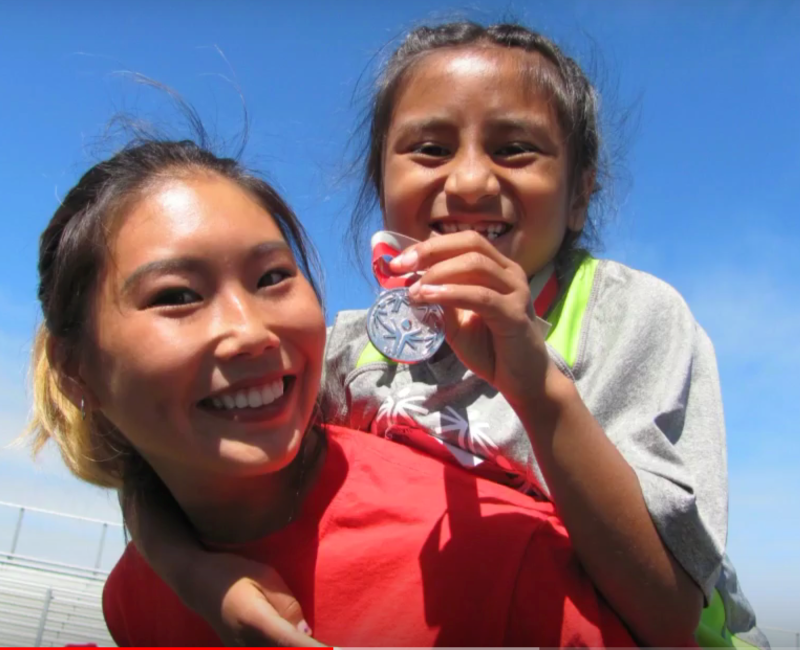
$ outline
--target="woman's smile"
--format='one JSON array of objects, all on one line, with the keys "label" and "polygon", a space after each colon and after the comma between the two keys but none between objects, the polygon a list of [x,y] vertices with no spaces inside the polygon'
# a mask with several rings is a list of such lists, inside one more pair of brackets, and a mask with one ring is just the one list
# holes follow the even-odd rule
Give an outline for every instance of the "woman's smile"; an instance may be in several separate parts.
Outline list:
[{"label": "woman's smile", "polygon": [[237,384],[215,393],[199,402],[196,406],[205,413],[220,419],[244,423],[256,422],[261,424],[268,425],[284,418],[295,406],[295,394],[296,376],[287,374],[277,379],[264,378]]}]

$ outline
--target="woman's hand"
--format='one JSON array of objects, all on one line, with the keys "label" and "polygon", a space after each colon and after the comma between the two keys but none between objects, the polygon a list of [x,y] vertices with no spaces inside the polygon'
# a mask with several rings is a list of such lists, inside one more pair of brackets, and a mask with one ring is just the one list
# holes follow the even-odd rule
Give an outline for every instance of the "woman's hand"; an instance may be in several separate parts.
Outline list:
[{"label": "woman's hand", "polygon": [[408,290],[414,302],[442,305],[445,312],[447,341],[464,365],[500,391],[512,405],[528,399],[542,386],[549,361],[544,340],[537,326],[527,276],[520,266],[504,256],[484,237],[472,230],[431,238],[409,248],[389,263],[392,271],[399,274],[415,271],[421,274],[419,281]]},{"label": "woman's hand", "polygon": [[203,565],[202,573],[187,603],[210,624],[226,646],[280,646],[309,647],[322,645],[310,637],[311,631],[305,621],[299,604],[278,574],[270,567],[239,556],[225,553],[214,553]]}]

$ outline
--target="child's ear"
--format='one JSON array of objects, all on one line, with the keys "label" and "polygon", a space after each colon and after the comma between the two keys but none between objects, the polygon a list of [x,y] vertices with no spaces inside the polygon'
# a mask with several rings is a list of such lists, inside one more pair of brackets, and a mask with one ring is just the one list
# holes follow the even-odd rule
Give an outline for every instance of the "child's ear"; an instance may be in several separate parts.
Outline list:
[{"label": "child's ear", "polygon": [[568,223],[568,228],[575,232],[579,232],[584,229],[590,200],[595,190],[596,176],[596,171],[592,169],[584,172],[576,186],[573,194]]},{"label": "child's ear", "polygon": [[383,182],[382,181],[378,197],[379,201],[379,208],[382,215],[385,215],[385,194]]},{"label": "child's ear", "polygon": [[88,411],[96,409],[98,405],[96,397],[82,376],[80,366],[79,355],[70,353],[64,341],[51,336],[48,340],[46,350],[48,361],[56,376],[59,389],[75,407],[83,411]]}]

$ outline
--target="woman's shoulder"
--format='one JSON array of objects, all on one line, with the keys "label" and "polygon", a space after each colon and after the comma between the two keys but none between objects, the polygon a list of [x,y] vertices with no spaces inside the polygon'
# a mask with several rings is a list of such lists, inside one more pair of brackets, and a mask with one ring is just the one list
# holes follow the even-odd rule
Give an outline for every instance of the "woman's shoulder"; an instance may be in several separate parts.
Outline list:
[{"label": "woman's shoulder", "polygon": [[140,632],[148,627],[142,621],[144,612],[140,606],[142,596],[149,591],[146,584],[155,575],[131,542],[127,546],[124,552],[111,571],[105,583],[102,598],[103,612],[107,627],[115,642],[120,646],[139,645],[142,639]]},{"label": "woman's shoulder", "polygon": [[209,626],[193,612],[187,608],[173,591],[153,570],[131,542],[108,576],[103,591],[102,604],[105,621],[111,635],[118,646],[166,646],[219,644],[218,640]]},{"label": "woman's shoulder", "polygon": [[[348,471],[347,481],[357,489],[366,488],[372,495],[383,492],[383,503],[399,503],[421,512],[432,508],[441,517],[437,508],[460,507],[461,503],[454,504],[453,494],[476,495],[499,508],[520,509],[535,518],[551,518],[554,512],[551,502],[540,502],[507,486],[479,477],[462,467],[400,443],[334,424],[324,426],[330,446],[335,449],[338,462],[346,464]],[[419,499],[410,497],[413,492]]]}]

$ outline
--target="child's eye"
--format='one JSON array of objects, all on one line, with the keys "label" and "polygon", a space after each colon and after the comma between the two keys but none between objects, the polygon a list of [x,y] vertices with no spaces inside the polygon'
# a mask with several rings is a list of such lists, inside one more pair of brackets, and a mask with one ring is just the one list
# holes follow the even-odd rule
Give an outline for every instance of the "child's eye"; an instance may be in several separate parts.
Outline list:
[{"label": "child's eye", "polygon": [[430,142],[426,142],[414,147],[413,152],[419,154],[432,157],[444,157],[449,156],[451,152],[447,147]]},{"label": "child's eye", "polygon": [[511,157],[526,154],[535,153],[539,151],[538,148],[531,144],[520,142],[513,142],[505,145],[496,150],[495,155],[502,157]]},{"label": "child's eye", "polygon": [[273,270],[266,273],[259,278],[258,288],[262,288],[274,286],[282,282],[293,275],[290,271],[283,269],[279,269],[277,270]]},{"label": "child's eye", "polygon": [[159,307],[177,307],[184,306],[198,302],[202,300],[201,296],[196,292],[186,287],[173,287],[161,291],[148,303],[148,308]]}]

